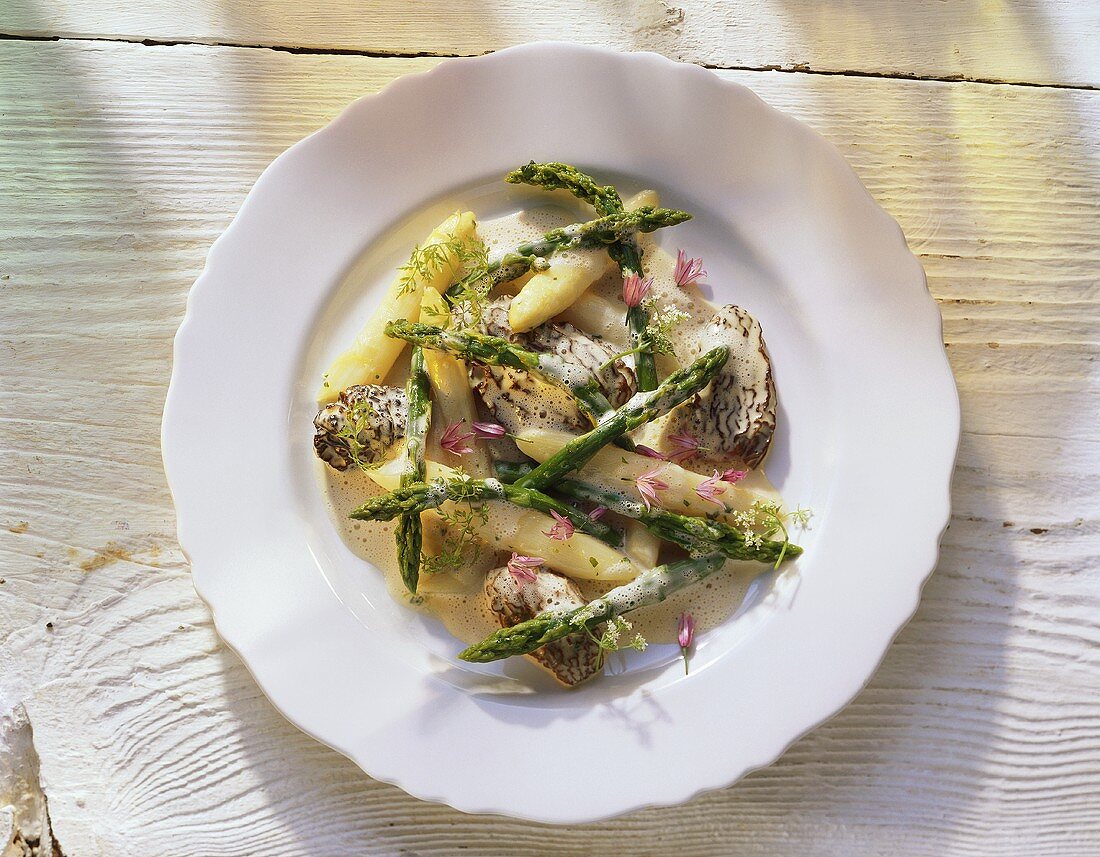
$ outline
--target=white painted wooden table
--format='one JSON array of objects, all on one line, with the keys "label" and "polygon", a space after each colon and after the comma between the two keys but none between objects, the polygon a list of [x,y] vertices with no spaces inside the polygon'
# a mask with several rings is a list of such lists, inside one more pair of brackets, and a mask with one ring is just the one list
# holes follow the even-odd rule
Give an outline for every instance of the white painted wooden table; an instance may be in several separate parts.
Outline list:
[{"label": "white painted wooden table", "polygon": [[[80,857],[351,854],[990,855],[1100,855],[1100,168],[1100,8],[1094,0],[910,0],[834,3],[821,0],[545,0],[455,0],[444,8],[398,0],[323,3],[193,0],[5,0],[0,12],[0,456],[0,839],[11,853]],[[920,608],[868,686],[843,713],[796,744],[775,766],[686,805],[570,830],[461,814],[376,783],[281,720],[236,658],[220,646],[179,551],[158,449],[160,412],[170,371],[170,344],[203,257],[267,162],[358,96],[437,60],[549,37],[657,51],[713,68],[811,124],[838,146],[882,205],[900,221],[939,301],[962,400],[964,429],[953,494],[954,517]]]}]

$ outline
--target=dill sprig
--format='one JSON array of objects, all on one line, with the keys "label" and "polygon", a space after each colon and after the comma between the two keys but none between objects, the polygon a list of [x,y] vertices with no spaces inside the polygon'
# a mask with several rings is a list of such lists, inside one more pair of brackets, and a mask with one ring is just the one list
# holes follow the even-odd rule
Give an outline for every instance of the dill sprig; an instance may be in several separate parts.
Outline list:
[{"label": "dill sprig", "polygon": [[414,289],[417,281],[447,271],[453,283],[446,292],[451,308],[446,311],[438,307],[427,312],[443,327],[443,317],[451,314],[464,321],[463,327],[479,323],[484,304],[496,282],[492,274],[495,266],[490,265],[487,246],[477,237],[467,238],[452,237],[447,239],[415,247],[408,262],[400,267],[400,292],[405,295]]},{"label": "dill sprig", "polygon": [[[444,526],[444,534],[438,555],[423,556],[421,562],[421,572],[431,574],[460,568],[468,562],[476,562],[481,553],[481,543],[477,536],[478,528],[488,522],[488,509],[484,503],[474,503],[459,496],[451,509],[439,508],[436,513]],[[474,481],[463,471],[457,468],[457,473],[447,481],[450,487],[461,494],[461,487]],[[470,498],[478,495],[471,491]]]},{"label": "dill sprig", "polygon": [[457,507],[450,511],[440,511],[439,515],[445,526],[444,534],[438,555],[422,556],[421,571],[428,575],[459,568],[468,562],[475,562],[480,556],[481,546],[476,534],[478,527],[488,522],[488,511],[483,504],[470,504]]},{"label": "dill sprig", "polygon": [[354,402],[346,408],[344,422],[340,430],[336,432],[336,437],[343,441],[347,448],[350,460],[358,467],[363,470],[370,470],[378,466],[378,462],[371,462],[365,453],[369,452],[369,446],[360,442],[359,438],[364,433],[371,435],[370,424],[375,416],[375,409],[365,397]]},{"label": "dill sprig", "polygon": [[401,274],[399,281],[401,294],[407,294],[415,288],[418,280],[428,279],[448,269],[453,279],[460,279],[473,269],[487,265],[487,250],[481,240],[452,236],[443,240],[415,246],[408,261],[399,267]]},{"label": "dill sprig", "polygon": [[461,329],[475,328],[480,325],[485,305],[493,288],[496,284],[487,271],[482,273],[475,268],[475,275],[468,276],[455,285],[448,294],[454,317],[458,318]]}]

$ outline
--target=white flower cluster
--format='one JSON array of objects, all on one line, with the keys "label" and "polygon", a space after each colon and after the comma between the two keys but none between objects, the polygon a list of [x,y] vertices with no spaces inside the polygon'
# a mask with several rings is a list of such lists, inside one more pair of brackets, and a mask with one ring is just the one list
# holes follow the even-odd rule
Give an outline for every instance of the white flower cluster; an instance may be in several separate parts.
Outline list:
[{"label": "white flower cluster", "polygon": [[656,302],[651,299],[644,304],[645,308],[650,312],[650,319],[645,331],[645,336],[653,352],[671,355],[675,354],[671,336],[673,331],[679,323],[689,318],[689,314],[671,305],[656,309]]},{"label": "white flower cluster", "polygon": [[604,633],[598,642],[602,649],[612,651],[627,647],[642,651],[647,647],[648,643],[638,632],[627,642],[621,642],[623,634],[633,628],[632,624],[627,620],[621,617],[615,617],[607,623]]},{"label": "white flower cluster", "polygon": [[[766,537],[770,537],[777,530],[785,531],[783,524],[784,512],[778,502],[757,500],[746,510],[731,513],[731,517],[735,526],[744,532],[746,546],[752,548],[760,547]],[[763,527],[763,532],[758,531]]]},{"label": "white flower cluster", "polygon": [[733,512],[730,516],[734,525],[744,533],[746,546],[752,548],[760,547],[765,539],[780,535],[785,542],[790,538],[784,520],[803,528],[807,526],[812,516],[812,510],[800,507],[790,512],[785,512],[779,502],[756,500],[748,510]]}]

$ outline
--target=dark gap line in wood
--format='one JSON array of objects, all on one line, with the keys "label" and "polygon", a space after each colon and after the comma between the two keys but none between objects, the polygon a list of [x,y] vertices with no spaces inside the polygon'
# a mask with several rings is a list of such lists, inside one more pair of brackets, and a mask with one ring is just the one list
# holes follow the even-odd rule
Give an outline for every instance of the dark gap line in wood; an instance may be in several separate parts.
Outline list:
[{"label": "dark gap line in wood", "polygon": [[[343,48],[314,48],[272,44],[160,39],[128,37],[39,35],[0,32],[0,41],[120,43],[152,47],[192,46],[268,50],[293,54],[328,56],[357,56],[380,59],[436,58],[441,59],[484,55],[493,51],[466,54],[428,51],[409,52]],[[1100,85],[1042,82],[956,75],[923,75],[898,71],[835,70],[817,69],[802,64],[784,65],[722,65],[706,63],[692,63],[703,68],[719,71],[769,72],[841,77],[853,77],[924,82],[959,83],[1083,91],[1100,91]]]},{"label": "dark gap line in wood", "polygon": [[165,47],[188,46],[238,48],[253,50],[269,50],[294,54],[315,55],[342,55],[384,59],[435,58],[457,58],[482,54],[460,54],[440,52],[399,52],[344,48],[315,48],[270,44],[188,40],[172,40],[134,37],[35,35],[0,32],[0,41],[119,43],[151,47]]},{"label": "dark gap line in wood", "polygon": [[1100,85],[1059,83],[977,77],[962,75],[924,75],[899,71],[835,70],[817,69],[799,64],[788,66],[774,65],[752,66],[725,66],[702,63],[695,63],[704,68],[721,71],[727,70],[732,71],[771,72],[825,76],[872,78],[877,79],[953,83],[970,83],[982,85],[1059,89],[1081,91],[1100,91]]}]

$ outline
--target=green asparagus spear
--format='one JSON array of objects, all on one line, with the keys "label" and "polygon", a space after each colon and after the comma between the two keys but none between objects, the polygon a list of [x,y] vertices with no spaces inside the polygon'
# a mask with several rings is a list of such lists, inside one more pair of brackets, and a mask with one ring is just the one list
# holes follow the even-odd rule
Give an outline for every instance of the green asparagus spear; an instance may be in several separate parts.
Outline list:
[{"label": "green asparagus spear", "polygon": [[[561,163],[537,163],[533,161],[506,175],[505,180],[510,183],[523,183],[551,190],[565,189],[576,197],[592,205],[600,216],[611,216],[624,211],[622,199],[613,186],[601,186],[590,176],[569,165]],[[640,391],[651,391],[657,387],[657,376],[654,356],[643,335],[649,323],[649,313],[642,305],[627,308],[627,323],[635,356],[635,370]],[[608,253],[618,266],[624,280],[633,274],[643,277],[642,252],[633,235],[608,245]]]},{"label": "green asparagus spear", "polygon": [[623,210],[622,200],[613,185],[601,186],[590,176],[567,164],[556,162],[539,163],[532,161],[507,174],[505,182],[516,184],[525,184],[549,190],[565,189],[575,197],[593,206],[599,215],[609,215]]},{"label": "green asparagus spear", "polygon": [[[631,339],[632,348],[635,354],[635,372],[639,389],[644,391],[655,389],[658,381],[654,353],[645,335],[650,321],[649,310],[641,303],[627,308],[626,320]],[[612,254],[615,261],[619,264],[624,280],[635,272],[640,278],[642,274],[640,249],[634,248],[624,248],[617,258]]]},{"label": "green asparagus spear", "polygon": [[522,255],[546,256],[555,251],[567,249],[583,249],[611,245],[631,238],[638,233],[648,233],[664,227],[677,225],[691,219],[691,214],[680,210],[648,206],[643,206],[631,211],[620,211],[585,222],[551,230],[538,241],[518,246],[515,251]]},{"label": "green asparagus spear", "polygon": [[[493,462],[493,468],[498,479],[505,484],[512,484],[528,474],[534,469],[534,465],[527,461],[514,461],[501,460]],[[563,490],[562,485],[572,484],[575,480],[563,480],[553,487],[555,491],[568,495],[567,491]]]},{"label": "green asparagus spear", "polygon": [[[682,515],[654,506],[650,508],[619,492],[606,490],[575,479],[565,479],[554,484],[553,491],[572,499],[593,502],[623,516],[638,520],[653,534],[675,544],[695,555],[719,552],[729,559],[756,561],[772,564],[796,557],[802,553],[802,548],[790,542],[763,538],[747,538],[745,533],[722,522],[703,517]],[[498,477],[505,483],[514,482],[534,469],[530,464],[513,462],[498,462],[496,466]]]},{"label": "green asparagus spear", "polygon": [[544,258],[526,254],[511,252],[498,259],[490,260],[483,266],[477,267],[464,277],[448,288],[445,294],[452,305],[466,303],[475,309],[480,303],[493,289],[502,284],[518,278],[532,269],[545,269],[549,264]]},{"label": "green asparagus spear", "polygon": [[470,332],[452,330],[398,319],[388,323],[385,329],[386,336],[405,340],[422,347],[449,353],[468,361],[525,370],[571,393],[582,411],[594,425],[614,413],[614,409],[600,390],[597,380],[588,372],[569,364],[555,354],[531,352],[516,345],[503,338]]},{"label": "green asparagus spear", "polygon": [[542,613],[527,621],[499,630],[480,642],[469,647],[458,655],[464,661],[483,663],[529,653],[553,641],[582,630],[592,633],[599,624],[635,609],[665,600],[670,594],[705,579],[723,566],[726,557],[716,552],[706,556],[682,560],[645,571],[632,581],[614,589],[582,607],[567,611]]},{"label": "green asparagus spear", "polygon": [[619,211],[587,222],[574,224],[549,231],[539,240],[523,244],[498,259],[491,260],[484,266],[472,272],[447,290],[448,298],[457,299],[472,293],[485,295],[500,283],[517,278],[533,268],[545,267],[545,258],[558,250],[606,246],[629,240],[638,232],[651,232],[663,227],[676,225],[691,218],[690,214],[679,210],[646,206],[630,212]]},{"label": "green asparagus spear", "polygon": [[666,378],[654,391],[639,393],[589,432],[574,439],[515,483],[519,487],[544,489],[555,484],[569,473],[582,467],[602,448],[624,434],[667,413],[706,386],[724,365],[729,355],[729,348],[720,347],[709,351],[689,366],[679,370]]},{"label": "green asparagus spear", "polygon": [[399,517],[418,517],[420,512],[439,507],[446,500],[466,501],[506,500],[516,505],[546,513],[555,512],[569,520],[577,530],[593,536],[615,547],[621,546],[621,536],[606,523],[593,519],[569,505],[554,499],[539,491],[504,484],[496,479],[477,480],[467,478],[435,479],[431,483],[413,482],[398,489],[372,498],[351,512],[349,517],[357,520],[384,521]]},{"label": "green asparagus spear", "polygon": [[[424,447],[431,417],[430,384],[425,367],[423,350],[415,346],[412,350],[410,373],[406,386],[408,409],[406,424],[405,466],[401,475],[401,487],[423,482],[425,474]],[[403,581],[410,592],[415,594],[418,584],[422,542],[422,527],[419,513],[411,512],[401,515],[395,531],[400,572]]]}]

